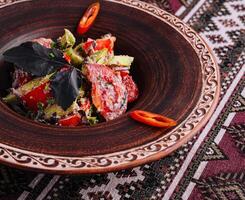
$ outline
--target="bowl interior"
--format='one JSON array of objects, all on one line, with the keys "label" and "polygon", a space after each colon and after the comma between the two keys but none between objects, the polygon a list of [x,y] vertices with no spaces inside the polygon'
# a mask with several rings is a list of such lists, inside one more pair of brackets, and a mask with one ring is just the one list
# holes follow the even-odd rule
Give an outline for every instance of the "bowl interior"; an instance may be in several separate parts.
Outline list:
[{"label": "bowl interior", "polygon": [[[97,38],[106,33],[110,33],[117,37],[115,49],[117,54],[129,55],[136,58],[131,70],[134,79],[137,83],[140,91],[139,99],[134,104],[130,105],[128,110],[137,109],[145,110],[163,114],[177,120],[179,124],[188,116],[195,106],[200,96],[202,83],[202,77],[199,59],[189,43],[176,30],[160,20],[139,10],[104,0],[101,4],[101,11],[92,28],[84,37]],[[127,149],[152,141],[170,131],[165,129],[158,129],[140,124],[130,119],[126,113],[118,119],[91,127],[65,128],[50,126],[34,122],[19,115],[7,107],[4,103],[0,102],[0,134],[1,142],[19,148],[41,153],[68,156],[81,156],[110,153]],[[10,76],[11,66],[3,62],[2,53],[7,49],[38,37],[47,37],[56,38],[63,34],[63,29],[67,28],[74,32],[81,15],[92,1],[88,0],[84,1],[76,0],[69,4],[64,0],[53,0],[51,5],[49,0],[42,0],[13,5],[4,9],[1,14],[0,23],[2,27],[0,31],[0,96],[5,95],[5,89],[10,87]],[[21,12],[16,12],[17,8]],[[65,12],[60,12],[65,9]]]}]

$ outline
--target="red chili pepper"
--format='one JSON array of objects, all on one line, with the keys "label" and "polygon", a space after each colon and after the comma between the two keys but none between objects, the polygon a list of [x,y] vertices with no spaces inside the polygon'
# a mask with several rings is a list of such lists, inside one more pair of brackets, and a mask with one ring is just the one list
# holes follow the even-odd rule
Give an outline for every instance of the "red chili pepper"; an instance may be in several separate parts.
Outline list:
[{"label": "red chili pepper", "polygon": [[77,28],[77,32],[80,36],[81,35],[87,32],[88,30],[91,26],[95,20],[97,16],[100,9],[100,3],[98,2],[91,4],[86,11],[80,21]]},{"label": "red chili pepper", "polygon": [[166,128],[174,126],[178,123],[172,119],[166,117],[159,114],[157,114],[145,111],[140,110],[136,110],[130,113],[130,117],[131,117],[135,120],[148,125],[156,127],[164,127]]},{"label": "red chili pepper", "polygon": [[[40,103],[44,105],[42,106],[46,106],[47,104],[48,99],[52,97],[51,91],[48,87],[49,81],[48,81],[35,88],[26,94],[22,96],[21,95],[21,99],[28,108],[33,111],[38,111],[38,104]],[[47,88],[49,89],[46,89]]]},{"label": "red chili pepper", "polygon": [[69,116],[63,119],[60,119],[58,123],[59,123],[60,126],[77,126],[80,122],[81,118],[80,114],[75,114],[70,116]]}]

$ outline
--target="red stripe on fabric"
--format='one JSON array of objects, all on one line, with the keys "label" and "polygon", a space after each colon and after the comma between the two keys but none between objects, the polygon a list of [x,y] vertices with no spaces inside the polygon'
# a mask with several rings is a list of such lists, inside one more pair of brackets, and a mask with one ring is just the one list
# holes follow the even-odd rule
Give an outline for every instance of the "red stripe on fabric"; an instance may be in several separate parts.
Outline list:
[{"label": "red stripe on fabric", "polygon": [[176,12],[181,6],[182,5],[180,1],[178,0],[169,0],[169,2],[173,11]]}]

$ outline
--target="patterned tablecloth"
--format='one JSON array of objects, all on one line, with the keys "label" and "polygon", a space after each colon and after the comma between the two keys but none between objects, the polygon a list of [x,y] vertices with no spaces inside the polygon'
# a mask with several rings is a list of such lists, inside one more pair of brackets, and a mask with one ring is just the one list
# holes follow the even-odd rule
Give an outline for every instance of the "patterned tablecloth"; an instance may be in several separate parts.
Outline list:
[{"label": "patterned tablecloth", "polygon": [[[97,200],[126,199],[130,200],[191,199],[195,200],[202,199],[217,200],[221,199],[234,200],[245,200],[245,83],[245,0],[144,0],[173,13],[196,30],[207,42],[214,52],[221,70],[222,86],[220,100],[216,110],[207,124],[198,135],[171,155],[158,161],[128,170],[111,173],[86,176],[63,176],[29,172],[15,169],[0,165],[0,200],[35,200],[51,199],[58,200],[71,200],[86,199]],[[6,4],[10,4],[14,0],[0,0],[0,7]]]}]

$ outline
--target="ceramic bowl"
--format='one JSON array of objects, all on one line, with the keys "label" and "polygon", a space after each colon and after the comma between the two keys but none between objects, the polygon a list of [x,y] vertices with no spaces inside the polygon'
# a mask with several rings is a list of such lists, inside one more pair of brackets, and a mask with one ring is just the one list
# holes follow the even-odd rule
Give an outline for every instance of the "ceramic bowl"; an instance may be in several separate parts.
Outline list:
[{"label": "ceramic bowl", "polygon": [[[220,88],[218,67],[210,50],[198,34],[180,20],[168,13],[151,5],[135,0],[101,1],[101,9],[94,25],[84,37],[96,38],[106,33],[110,33],[117,37],[115,49],[116,53],[130,55],[136,58],[132,68],[132,74],[139,88],[140,94],[138,99],[134,104],[130,105],[127,112],[117,119],[90,127],[80,127],[70,128],[51,126],[32,121],[14,112],[4,103],[0,101],[0,161],[9,165],[41,171],[57,173],[98,173],[124,169],[162,158],[181,146],[197,133],[210,117],[217,103]],[[64,28],[68,28],[74,33],[79,20],[86,9],[94,1],[88,0],[75,0],[68,2],[64,0],[40,0],[36,1],[24,1],[0,8],[0,94],[4,96],[4,90],[9,87],[11,67],[3,62],[2,53],[12,47],[29,40],[40,37],[47,37],[56,38],[63,33]],[[141,124],[129,118],[128,112],[138,109],[159,113],[174,119],[178,122],[177,126],[171,129],[160,129]]]}]

